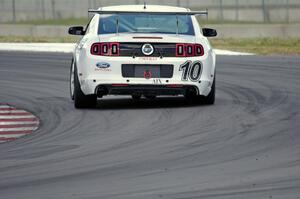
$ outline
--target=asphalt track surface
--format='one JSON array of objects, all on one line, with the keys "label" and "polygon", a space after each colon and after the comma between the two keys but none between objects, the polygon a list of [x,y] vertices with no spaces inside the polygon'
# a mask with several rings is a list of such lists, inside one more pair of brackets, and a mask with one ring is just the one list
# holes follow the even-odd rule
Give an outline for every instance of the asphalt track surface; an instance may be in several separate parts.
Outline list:
[{"label": "asphalt track surface", "polygon": [[193,199],[204,198],[229,199],[233,198],[278,199],[300,199],[300,191],[300,57],[223,56],[218,56],[216,105],[212,106],[198,105],[188,105],[183,98],[160,98],[154,101],[143,100],[137,103],[127,97],[99,100],[97,109],[75,110],[69,97],[68,77],[71,54],[41,54],[0,52],[0,103],[8,102],[13,105],[35,113],[41,120],[40,128],[34,133],[12,142],[0,144],[0,199],[55,199],[73,198],[80,199]]}]

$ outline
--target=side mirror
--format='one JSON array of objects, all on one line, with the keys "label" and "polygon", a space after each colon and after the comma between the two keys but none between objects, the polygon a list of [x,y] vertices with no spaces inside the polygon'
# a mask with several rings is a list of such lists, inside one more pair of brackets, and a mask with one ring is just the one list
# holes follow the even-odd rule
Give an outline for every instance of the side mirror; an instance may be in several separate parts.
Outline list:
[{"label": "side mirror", "polygon": [[72,26],[74,27],[70,27],[68,31],[69,34],[74,35],[84,35],[85,34],[84,27],[80,26]]},{"label": "side mirror", "polygon": [[203,35],[206,37],[213,37],[217,36],[217,31],[214,29],[207,28],[203,28],[202,31],[203,31]]}]

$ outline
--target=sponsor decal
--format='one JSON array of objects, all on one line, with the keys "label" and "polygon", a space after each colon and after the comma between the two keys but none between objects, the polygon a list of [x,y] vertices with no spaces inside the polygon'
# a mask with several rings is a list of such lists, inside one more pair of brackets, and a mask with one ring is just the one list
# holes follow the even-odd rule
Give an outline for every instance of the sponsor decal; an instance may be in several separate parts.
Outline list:
[{"label": "sponsor decal", "polygon": [[112,70],[108,68],[95,68],[95,71],[107,72],[111,72]]},{"label": "sponsor decal", "polygon": [[159,59],[156,57],[140,57],[137,59],[147,61],[154,61]]},{"label": "sponsor decal", "polygon": [[110,66],[110,64],[106,62],[98,62],[97,64],[96,62],[96,67],[99,68],[109,68]]},{"label": "sponsor decal", "polygon": [[156,84],[162,84],[162,83],[161,79],[153,79],[153,83]]},{"label": "sponsor decal", "polygon": [[153,54],[154,50],[154,47],[150,44],[144,44],[142,47],[142,52],[143,54],[148,56]]},{"label": "sponsor decal", "polygon": [[95,71],[97,71],[110,72],[111,71],[110,66],[110,64],[106,62],[100,62],[96,63],[96,65],[97,68],[95,68]]}]

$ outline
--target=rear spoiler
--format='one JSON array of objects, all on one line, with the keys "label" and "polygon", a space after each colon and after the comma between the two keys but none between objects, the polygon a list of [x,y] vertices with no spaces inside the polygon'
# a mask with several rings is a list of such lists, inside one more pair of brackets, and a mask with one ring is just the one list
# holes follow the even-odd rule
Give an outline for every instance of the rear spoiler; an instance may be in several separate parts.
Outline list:
[{"label": "rear spoiler", "polygon": [[[94,14],[137,14],[162,15],[176,15],[177,23],[176,21],[177,34],[176,32],[177,36],[179,31],[179,26],[178,15],[206,15],[208,18],[208,12],[207,8],[205,11],[195,11],[177,12],[161,12],[137,11],[122,11],[104,10],[99,10],[89,9],[88,12]],[[119,30],[119,17],[117,17],[116,20],[116,34],[118,34]]]},{"label": "rear spoiler", "polygon": [[145,14],[162,15],[208,15],[208,11],[207,9],[203,11],[195,11],[177,12],[153,12],[147,11],[143,12],[139,11],[121,11],[105,10],[101,10],[89,9],[88,11],[89,13],[98,14]]}]

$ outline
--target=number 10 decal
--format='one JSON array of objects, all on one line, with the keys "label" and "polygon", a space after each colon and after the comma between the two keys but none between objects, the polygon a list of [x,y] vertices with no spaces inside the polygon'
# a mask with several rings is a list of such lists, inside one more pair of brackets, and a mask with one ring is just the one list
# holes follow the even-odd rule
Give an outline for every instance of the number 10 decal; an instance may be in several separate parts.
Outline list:
[{"label": "number 10 decal", "polygon": [[200,78],[202,70],[202,67],[201,62],[197,61],[193,62],[193,63],[190,61],[186,61],[184,64],[180,65],[179,71],[183,71],[182,76],[182,81],[188,81],[189,78],[192,81],[198,81]]}]

